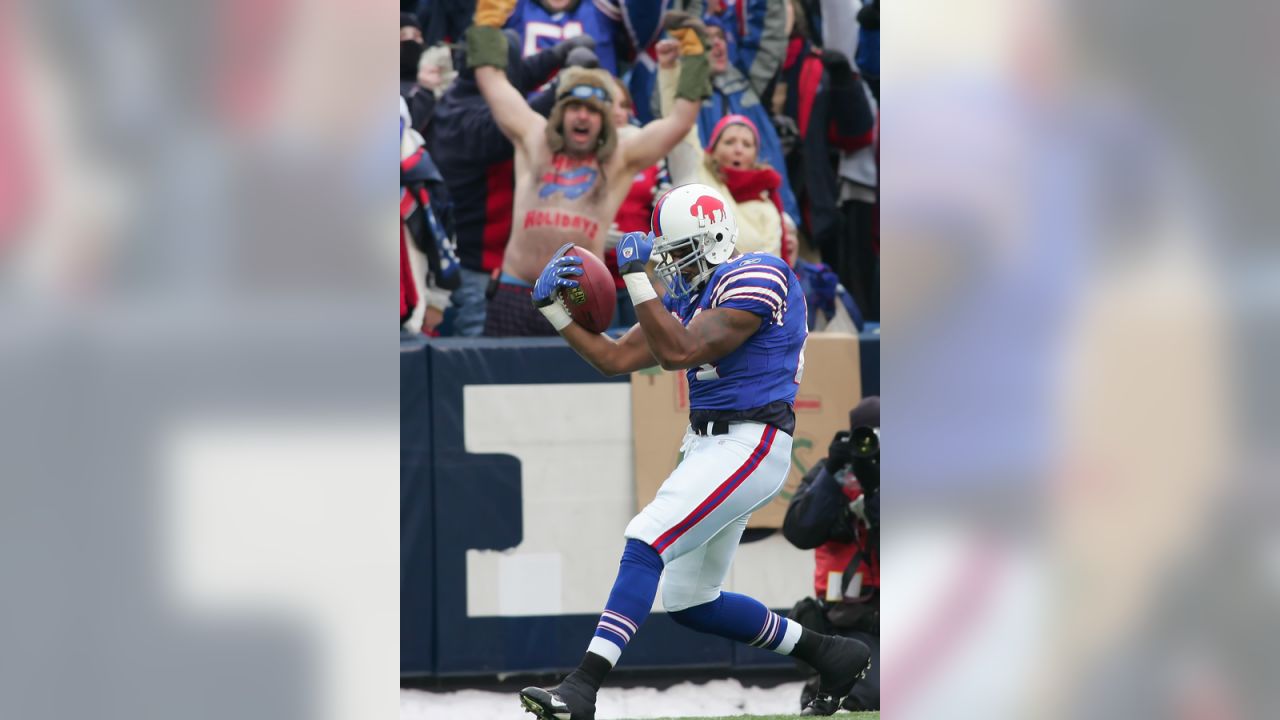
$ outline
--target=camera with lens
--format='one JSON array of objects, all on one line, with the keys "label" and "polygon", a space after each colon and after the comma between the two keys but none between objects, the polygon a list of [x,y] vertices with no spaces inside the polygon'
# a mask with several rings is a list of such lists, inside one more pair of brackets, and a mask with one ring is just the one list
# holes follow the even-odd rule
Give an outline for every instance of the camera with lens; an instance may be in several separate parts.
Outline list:
[{"label": "camera with lens", "polygon": [[879,467],[880,459],[879,427],[859,426],[852,429],[850,441],[852,448],[852,471],[862,487],[868,498],[877,497],[880,483]]},{"label": "camera with lens", "polygon": [[850,434],[850,442],[852,446],[852,452],[855,459],[879,458],[879,429],[867,426],[853,428]]},{"label": "camera with lens", "polygon": [[827,462],[828,470],[834,475],[850,472],[854,475],[866,493],[876,492],[879,485],[879,428],[863,425],[855,427],[850,431],[840,431],[836,433],[829,448]]},{"label": "camera with lens", "polygon": [[849,429],[837,432],[829,447],[825,468],[836,481],[846,486],[854,481],[861,490],[863,497],[855,501],[857,515],[871,526],[878,525],[880,473],[880,435],[879,396],[870,396],[862,400],[849,414]]}]

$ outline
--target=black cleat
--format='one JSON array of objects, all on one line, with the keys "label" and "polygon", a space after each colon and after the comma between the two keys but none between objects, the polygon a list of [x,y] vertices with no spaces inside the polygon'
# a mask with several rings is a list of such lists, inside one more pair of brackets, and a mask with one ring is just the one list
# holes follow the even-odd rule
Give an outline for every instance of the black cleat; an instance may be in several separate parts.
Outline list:
[{"label": "black cleat", "polygon": [[861,700],[852,693],[844,698],[840,705],[840,709],[848,710],[854,712],[860,712],[877,711],[878,707],[863,707]]},{"label": "black cleat", "polygon": [[846,697],[858,680],[863,677],[870,666],[871,656],[869,648],[861,642],[850,638],[831,636],[825,636],[819,649],[816,663],[820,679],[817,693],[801,712],[801,716],[828,716],[834,714],[840,707],[842,699]]},{"label": "black cleat", "polygon": [[829,716],[834,714],[840,707],[840,699],[824,693],[817,693],[802,710],[801,716]]},{"label": "black cleat", "polygon": [[579,680],[572,673],[558,686],[551,688],[527,687],[520,692],[520,700],[525,710],[534,714],[538,720],[594,720],[596,692],[586,683]]},{"label": "black cleat", "polygon": [[808,706],[811,701],[816,697],[818,691],[819,679],[816,675],[805,682],[801,690],[799,702],[799,706],[801,710]]}]

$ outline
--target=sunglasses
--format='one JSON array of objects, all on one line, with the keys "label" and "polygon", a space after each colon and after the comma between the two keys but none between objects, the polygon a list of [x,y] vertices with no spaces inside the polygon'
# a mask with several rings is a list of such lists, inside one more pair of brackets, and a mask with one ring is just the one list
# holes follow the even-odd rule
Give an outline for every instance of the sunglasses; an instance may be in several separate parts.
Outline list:
[{"label": "sunglasses", "polygon": [[594,98],[602,102],[607,104],[611,103],[611,99],[608,93],[601,88],[591,85],[579,84],[560,93],[559,99],[570,98],[584,100]]}]

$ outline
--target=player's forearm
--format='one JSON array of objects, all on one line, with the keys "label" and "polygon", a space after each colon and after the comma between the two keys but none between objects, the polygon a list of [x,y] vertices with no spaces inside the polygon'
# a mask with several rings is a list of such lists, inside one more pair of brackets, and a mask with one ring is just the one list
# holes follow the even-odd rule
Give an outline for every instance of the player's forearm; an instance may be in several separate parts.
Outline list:
[{"label": "player's forearm", "polygon": [[639,321],[639,333],[633,329],[624,339],[637,342],[642,338],[649,352],[662,368],[670,370],[694,367],[706,360],[693,361],[707,350],[702,336],[687,329],[681,320],[673,316],[662,302],[645,270],[651,256],[655,239],[654,233],[630,232],[620,240],[617,250],[619,269]]},{"label": "player's forearm", "polygon": [[664,308],[661,302],[653,300],[635,306],[637,317],[650,350],[663,369],[669,370],[685,369],[703,364],[697,358],[701,349],[701,341]]},{"label": "player's forearm", "polygon": [[603,375],[610,377],[631,372],[641,368],[637,367],[628,367],[619,344],[607,335],[593,333],[575,323],[564,328],[561,333],[570,346],[585,360]]}]

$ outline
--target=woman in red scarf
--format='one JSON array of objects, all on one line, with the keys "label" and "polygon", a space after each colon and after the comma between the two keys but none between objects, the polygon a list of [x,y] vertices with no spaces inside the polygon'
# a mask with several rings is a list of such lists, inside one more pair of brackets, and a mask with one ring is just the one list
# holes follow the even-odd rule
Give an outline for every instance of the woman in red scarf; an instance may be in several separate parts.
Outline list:
[{"label": "woman in red scarf", "polygon": [[[783,257],[790,263],[794,261],[794,247],[784,253],[780,174],[759,158],[759,131],[750,119],[742,115],[727,115],[716,124],[705,151],[701,146],[696,125],[668,157],[668,166],[673,184],[704,183],[718,190],[736,206],[731,210],[738,221],[739,233],[737,248],[743,252],[763,251]],[[659,84],[664,115],[674,103],[676,75],[675,52],[665,51],[662,42],[657,48],[660,62]]]}]

